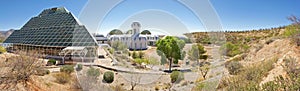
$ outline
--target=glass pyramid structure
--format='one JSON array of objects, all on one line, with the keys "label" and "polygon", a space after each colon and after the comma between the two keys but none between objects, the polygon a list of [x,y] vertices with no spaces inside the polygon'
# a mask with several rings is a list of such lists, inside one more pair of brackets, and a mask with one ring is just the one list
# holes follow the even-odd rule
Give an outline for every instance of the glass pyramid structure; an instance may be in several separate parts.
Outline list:
[{"label": "glass pyramid structure", "polygon": [[47,54],[58,55],[61,50],[67,47],[74,46],[79,47],[77,46],[84,47],[94,47],[98,46],[96,41],[84,26],[80,24],[78,20],[68,11],[63,7],[55,7],[57,8],[52,8],[44,10],[37,16],[36,17],[32,17],[22,28],[13,32],[4,42],[5,43],[10,43],[14,45],[17,49],[24,49],[26,46],[26,49],[36,49],[38,48]]}]

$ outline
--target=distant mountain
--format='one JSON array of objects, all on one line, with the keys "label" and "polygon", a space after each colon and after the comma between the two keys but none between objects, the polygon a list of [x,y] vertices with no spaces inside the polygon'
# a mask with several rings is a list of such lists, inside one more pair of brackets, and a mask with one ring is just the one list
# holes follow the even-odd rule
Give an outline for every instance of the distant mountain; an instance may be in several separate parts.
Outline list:
[{"label": "distant mountain", "polygon": [[8,30],[5,34],[6,38],[10,36],[15,30],[13,29]]},{"label": "distant mountain", "polygon": [[6,38],[10,36],[15,30],[13,29],[9,29],[11,30],[4,31],[0,31],[0,37],[2,38]]}]

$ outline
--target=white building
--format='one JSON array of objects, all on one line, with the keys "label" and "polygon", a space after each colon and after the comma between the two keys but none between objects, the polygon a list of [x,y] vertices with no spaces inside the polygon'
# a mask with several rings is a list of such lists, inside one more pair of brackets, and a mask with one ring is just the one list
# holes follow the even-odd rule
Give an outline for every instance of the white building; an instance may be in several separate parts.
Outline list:
[{"label": "white building", "polygon": [[145,50],[149,47],[147,46],[151,46],[155,45],[156,41],[160,38],[158,36],[152,35],[144,35],[140,34],[141,24],[137,22],[133,22],[131,25],[133,34],[114,35],[109,36],[108,38],[110,42],[120,41],[125,44],[127,45],[130,50]]},{"label": "white building", "polygon": [[100,34],[95,34],[94,37],[96,40],[98,44],[107,44],[108,42],[108,38],[107,37],[103,37],[105,36]]}]

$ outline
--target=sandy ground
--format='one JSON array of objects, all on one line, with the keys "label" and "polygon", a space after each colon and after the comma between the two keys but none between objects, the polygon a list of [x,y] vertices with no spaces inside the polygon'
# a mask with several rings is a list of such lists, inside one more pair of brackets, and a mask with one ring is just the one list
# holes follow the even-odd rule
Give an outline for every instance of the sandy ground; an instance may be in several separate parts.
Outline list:
[{"label": "sandy ground", "polygon": [[[55,83],[55,78],[52,76],[58,73],[56,72],[60,69],[58,68],[52,68],[51,71],[52,73],[48,75],[42,76],[33,76],[32,83],[31,82],[33,88],[43,91],[64,91],[69,90],[73,91],[80,90],[76,84],[76,80],[77,80],[83,89],[87,89],[91,91],[97,91],[101,88],[101,91],[114,91],[115,88],[119,86],[120,87],[124,89],[122,90],[130,90],[131,88],[131,83],[137,82],[135,81],[139,79],[138,84],[135,88],[135,91],[154,91],[159,88],[159,91],[168,91],[168,90],[170,86],[170,76],[168,73],[162,74],[150,74],[154,72],[154,73],[158,71],[158,68],[168,68],[164,66],[156,66],[159,67],[155,70],[141,70],[131,69],[135,72],[141,72],[141,74],[137,74],[120,72],[114,72],[115,76],[115,79],[113,83],[106,83],[102,81],[102,79],[104,72],[109,71],[109,70],[103,68],[95,67],[93,68],[97,68],[100,69],[100,76],[96,79],[98,80],[89,80],[89,78],[85,75],[89,67],[85,65],[82,71],[72,73],[73,78],[74,77],[72,82],[63,85],[56,82]],[[185,79],[179,83],[176,83],[171,85],[171,89],[173,89],[177,91],[189,91],[196,86],[195,85],[196,80],[200,78],[201,76],[202,75],[198,72],[193,71],[191,72],[186,72],[184,73]],[[155,48],[151,48],[143,52],[145,52],[145,57],[153,57],[159,60],[160,60],[160,56],[157,55]],[[105,59],[100,59],[96,61],[95,62],[95,63],[100,64],[107,66],[111,66],[111,61],[110,57]],[[191,44],[187,44],[184,49],[186,52],[191,48]],[[209,46],[205,46],[206,49],[208,49],[208,54],[213,53],[213,51],[210,51]],[[0,61],[3,61],[2,55],[0,55]],[[212,73],[216,73],[213,71],[209,72]],[[213,78],[211,79],[215,79],[217,78]]]}]

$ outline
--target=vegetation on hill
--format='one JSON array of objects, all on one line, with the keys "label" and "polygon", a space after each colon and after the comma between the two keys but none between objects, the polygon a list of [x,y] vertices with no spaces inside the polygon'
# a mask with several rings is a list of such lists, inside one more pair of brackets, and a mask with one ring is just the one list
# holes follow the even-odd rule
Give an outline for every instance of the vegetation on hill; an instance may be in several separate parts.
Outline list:
[{"label": "vegetation on hill", "polygon": [[266,83],[262,85],[262,89],[266,91],[295,91],[299,91],[300,89],[300,65],[296,59],[292,57],[288,57],[283,60],[285,62],[283,66],[283,67],[287,73],[287,77],[282,76],[276,77],[274,81],[271,81]]},{"label": "vegetation on hill", "polygon": [[242,71],[243,66],[240,62],[236,61],[230,61],[226,63],[225,64],[225,68],[227,68],[229,72],[229,74],[234,75],[235,75]]},{"label": "vegetation on hill", "polygon": [[[222,34],[225,36],[226,42],[230,42],[234,44],[239,44],[237,43],[244,44],[256,43],[260,40],[276,36],[279,36],[281,32],[285,30],[285,26],[280,27],[265,29],[254,30],[242,31],[227,31],[219,32],[217,33]],[[196,43],[206,44],[210,44],[214,43],[217,44],[221,44],[219,43],[215,43],[215,38],[214,40],[212,32],[194,32],[192,33],[188,33],[184,34],[193,42]]]},{"label": "vegetation on hill", "polygon": [[289,20],[293,22],[294,23],[286,27],[286,29],[283,34],[285,36],[292,39],[295,44],[296,42],[297,46],[300,46],[300,19],[295,16],[292,16],[288,18]]},{"label": "vegetation on hill", "polygon": [[221,46],[220,50],[222,54],[227,56],[232,57],[238,54],[240,54],[244,52],[249,51],[247,50],[251,47],[246,44],[240,43],[238,43],[234,44],[230,42],[227,42]]},{"label": "vegetation on hill", "polygon": [[[229,72],[230,76],[224,77],[219,84],[218,89],[227,90],[246,90],[246,91],[250,90],[276,91],[296,91],[300,90],[300,70],[299,66],[300,66],[298,59],[297,53],[295,53],[294,57],[290,57],[282,56],[280,55],[287,55],[284,51],[288,51],[290,52],[295,50],[293,48],[289,49],[285,49],[269,51],[275,54],[270,56],[274,58],[270,60],[262,59],[264,61],[260,61],[248,59],[248,61],[240,60],[235,59],[241,59],[246,56],[250,54],[234,57],[233,59],[229,60],[225,63],[225,66]],[[244,53],[248,53],[246,49],[250,46],[256,45],[258,44],[263,46],[266,45],[272,45],[272,43],[278,39],[283,39],[282,44],[287,42],[283,40],[290,40],[294,43],[299,46],[300,44],[300,19],[294,16],[288,17],[293,23],[290,25],[283,27],[264,30],[258,31],[250,31],[238,33],[231,33],[232,36],[226,36],[228,41],[220,48],[225,55],[232,57],[238,54]],[[281,73],[274,75],[272,72],[280,69],[283,68]],[[269,52],[265,50],[259,52],[262,54],[252,54],[257,55],[265,54],[265,52]],[[281,44],[276,41],[277,45],[273,45],[276,47]],[[296,45],[292,44],[289,46],[292,47]],[[256,53],[258,49],[255,49],[254,53]],[[277,62],[279,57],[281,61]],[[251,63],[255,61],[259,63]],[[245,45],[250,45],[248,46],[242,47]],[[262,47],[258,48],[259,51]],[[275,49],[280,49],[279,47]],[[263,55],[261,56],[267,56]]]}]

